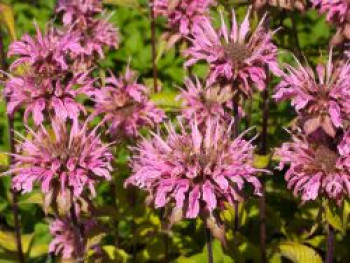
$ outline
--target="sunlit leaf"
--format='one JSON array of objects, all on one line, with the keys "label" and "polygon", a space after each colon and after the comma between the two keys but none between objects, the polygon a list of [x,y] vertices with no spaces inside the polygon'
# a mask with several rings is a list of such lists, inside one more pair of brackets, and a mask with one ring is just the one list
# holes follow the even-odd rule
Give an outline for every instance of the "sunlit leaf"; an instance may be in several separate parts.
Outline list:
[{"label": "sunlit leaf", "polygon": [[255,154],[254,157],[254,167],[260,169],[264,169],[268,167],[271,157],[270,155],[261,155]]},{"label": "sunlit leaf", "polygon": [[328,223],[334,228],[340,231],[344,231],[342,221],[340,216],[337,212],[336,209],[337,211],[336,207],[331,207],[328,205],[327,205],[324,207],[325,211],[325,215],[327,223]]},{"label": "sunlit leaf", "polygon": [[322,263],[322,259],[318,253],[315,250],[308,246],[299,243],[293,242],[284,242],[279,245],[279,250],[282,256],[290,260],[295,263]]},{"label": "sunlit leaf", "polygon": [[0,4],[0,14],[1,22],[6,25],[6,27],[11,37],[12,41],[16,40],[15,24],[14,17],[14,13],[12,7],[8,5],[4,4]]},{"label": "sunlit leaf", "polygon": [[175,92],[165,91],[164,92],[156,93],[151,96],[151,100],[159,107],[165,110],[166,111],[172,111],[172,110],[181,108],[182,103],[180,102],[182,101],[177,98],[178,94],[178,93]]}]

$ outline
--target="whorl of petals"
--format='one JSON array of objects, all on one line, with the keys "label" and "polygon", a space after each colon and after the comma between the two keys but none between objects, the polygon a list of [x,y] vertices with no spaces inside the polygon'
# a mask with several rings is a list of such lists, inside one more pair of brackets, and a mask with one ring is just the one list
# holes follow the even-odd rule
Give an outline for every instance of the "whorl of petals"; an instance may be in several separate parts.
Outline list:
[{"label": "whorl of petals", "polygon": [[189,77],[185,81],[186,88],[182,90],[180,97],[178,97],[182,99],[184,107],[182,114],[187,120],[192,120],[190,119],[196,118],[198,124],[202,124],[206,122],[209,118],[217,118],[230,123],[231,118],[231,114],[227,110],[232,111],[232,99],[234,95],[232,91],[230,85],[223,87],[216,85],[207,87],[202,85],[202,84],[197,77],[193,82]]},{"label": "whorl of petals", "polygon": [[347,132],[343,137],[340,143],[334,147],[327,144],[310,142],[305,135],[293,135],[293,141],[288,143],[284,143],[281,148],[277,150],[276,154],[281,158],[279,168],[282,169],[288,166],[285,178],[288,184],[288,189],[293,189],[293,194],[301,196],[302,201],[311,201],[324,196],[339,203],[345,197],[350,196],[350,150],[349,146],[350,140],[350,132]]},{"label": "whorl of petals", "polygon": [[350,113],[350,91],[349,84],[350,66],[349,62],[337,65],[334,65],[332,61],[332,54],[331,52],[327,64],[318,64],[315,72],[310,66],[303,66],[299,61],[296,68],[289,65],[285,66],[287,72],[282,75],[282,80],[276,88],[276,92],[274,97],[277,101],[290,100],[298,113],[305,123],[304,129],[308,135],[321,127],[328,135],[334,137],[337,129],[342,128],[347,121]]},{"label": "whorl of petals", "polygon": [[278,76],[281,73],[277,61],[277,48],[272,42],[273,32],[267,32],[264,27],[266,16],[262,18],[255,30],[251,32],[249,19],[252,11],[250,7],[241,25],[238,25],[234,11],[232,13],[232,27],[230,33],[224,21],[223,15],[221,13],[221,27],[219,31],[215,30],[209,20],[207,19],[195,25],[190,40],[192,44],[184,53],[189,58],[185,65],[190,66],[202,60],[206,61],[209,65],[210,69],[207,85],[212,85],[213,83],[234,85],[238,89],[246,96],[252,95],[252,87],[254,86],[260,90],[265,89],[266,83],[266,67]]},{"label": "whorl of petals", "polygon": [[177,218],[194,218],[207,215],[222,207],[225,202],[232,203],[240,201],[246,196],[244,192],[246,185],[252,185],[255,195],[261,195],[261,185],[256,175],[259,170],[253,167],[253,147],[250,141],[243,140],[242,135],[235,139],[231,139],[231,127],[222,126],[217,122],[208,121],[205,131],[201,132],[195,120],[191,122],[188,131],[180,121],[180,129],[178,133],[172,123],[166,126],[168,133],[163,139],[160,134],[153,134],[152,139],[144,139],[134,150],[134,155],[131,165],[133,172],[131,177],[126,180],[126,186],[132,185],[145,190],[149,193],[149,198],[156,208],[169,206]]},{"label": "whorl of petals", "polygon": [[67,200],[72,197],[78,198],[84,194],[89,192],[94,196],[96,195],[95,186],[97,182],[111,179],[110,171],[112,170],[111,161],[113,157],[108,148],[108,145],[103,144],[97,133],[97,127],[90,131],[87,126],[87,122],[82,125],[75,123],[70,127],[61,121],[53,119],[50,129],[45,128],[41,126],[35,131],[28,129],[29,135],[25,138],[23,137],[21,143],[18,145],[17,154],[13,154],[14,160],[14,164],[8,172],[14,175],[13,180],[13,188],[24,193],[31,192],[35,184],[40,184],[41,190],[45,195],[45,207],[47,207],[53,202],[58,202],[63,196]]},{"label": "whorl of petals", "polygon": [[109,133],[114,137],[120,132],[128,136],[134,137],[139,135],[139,130],[144,127],[153,127],[165,118],[165,114],[161,109],[157,108],[155,104],[151,102],[147,93],[147,87],[141,84],[137,83],[136,73],[128,67],[125,74],[117,78],[113,74],[106,79],[106,86],[97,92],[95,98],[95,114],[102,115],[104,120],[109,126]]},{"label": "whorl of petals", "polygon": [[20,108],[24,108],[24,120],[27,124],[30,115],[32,115],[35,125],[40,125],[51,116],[55,116],[57,118],[63,120],[70,119],[75,122],[78,120],[80,113],[87,114],[84,106],[75,100],[78,95],[82,95],[90,97],[94,94],[95,90],[93,86],[93,81],[88,77],[88,73],[73,76],[66,84],[64,79],[41,78],[40,76],[26,74],[16,77],[10,77],[6,83],[3,93],[7,100],[7,112],[12,115]]}]

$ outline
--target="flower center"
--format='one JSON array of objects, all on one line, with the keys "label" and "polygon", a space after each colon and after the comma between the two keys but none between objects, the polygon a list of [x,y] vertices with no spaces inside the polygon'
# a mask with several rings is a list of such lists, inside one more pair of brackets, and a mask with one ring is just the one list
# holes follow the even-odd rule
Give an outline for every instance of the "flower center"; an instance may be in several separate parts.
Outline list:
[{"label": "flower center", "polygon": [[231,61],[233,64],[237,64],[242,62],[246,59],[251,56],[251,51],[248,49],[246,45],[238,43],[233,42],[228,44],[224,47],[225,54]]},{"label": "flower center", "polygon": [[319,145],[315,152],[315,160],[316,166],[322,169],[326,172],[332,172],[334,171],[336,167],[336,163],[338,158],[338,154],[324,145]]}]

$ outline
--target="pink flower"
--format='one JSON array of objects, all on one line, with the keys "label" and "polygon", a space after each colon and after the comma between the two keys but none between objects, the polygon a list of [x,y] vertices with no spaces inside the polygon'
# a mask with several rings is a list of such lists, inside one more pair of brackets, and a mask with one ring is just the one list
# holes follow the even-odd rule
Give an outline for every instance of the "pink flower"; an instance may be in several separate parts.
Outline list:
[{"label": "pink flower", "polygon": [[[98,0],[75,0],[71,1],[65,0],[60,0],[56,12],[59,13],[63,13],[63,22],[68,32],[73,32],[79,36],[79,44],[83,47],[83,51],[71,58],[76,61],[77,67],[81,67],[82,69],[91,67],[96,55],[104,59],[104,53],[103,49],[106,47],[117,48],[119,44],[119,34],[117,29],[109,22],[106,13],[103,13],[102,5],[102,1]],[[102,19],[99,16],[102,12]]]},{"label": "pink flower", "polygon": [[245,185],[250,184],[254,187],[254,194],[260,195],[261,185],[255,174],[260,170],[253,168],[253,154],[254,148],[249,141],[244,140],[241,135],[232,141],[230,132],[232,127],[221,126],[218,122],[208,121],[205,131],[201,132],[196,121],[192,120],[188,131],[180,121],[180,132],[171,124],[165,126],[169,134],[163,139],[159,134],[153,134],[152,139],[145,139],[134,148],[135,154],[131,162],[132,176],[126,180],[126,186],[132,185],[149,192],[149,198],[156,208],[167,207],[172,208],[173,215],[177,213],[176,217],[194,218],[211,214],[216,210],[223,207],[225,202],[232,203],[243,200]]},{"label": "pink flower", "polygon": [[218,32],[214,29],[209,20],[204,20],[194,26],[193,31],[192,46],[184,52],[189,58],[185,65],[190,66],[201,60],[205,60],[209,64],[210,68],[208,79],[208,85],[215,83],[233,84],[244,94],[250,96],[252,93],[252,86],[256,86],[260,90],[265,89],[266,75],[265,71],[266,65],[274,74],[279,74],[279,70],[277,60],[277,48],[272,42],[272,32],[266,32],[263,25],[265,17],[261,20],[256,29],[251,33],[249,21],[251,11],[250,7],[243,22],[239,27],[236,21],[234,10],[232,14],[232,28],[230,33],[229,33],[221,13],[222,24],[221,28]]},{"label": "pink flower", "polygon": [[107,86],[96,92],[95,105],[95,113],[100,114],[104,116],[104,121],[109,124],[109,132],[114,137],[120,132],[132,137],[137,136],[141,128],[146,127],[152,127],[156,124],[161,123],[165,116],[164,112],[156,107],[149,99],[147,95],[147,87],[136,82],[136,73],[128,68],[125,75],[117,78],[113,75],[106,80]]},{"label": "pink flower", "polygon": [[14,155],[15,164],[8,173],[14,174],[13,183],[13,188],[24,193],[31,192],[35,183],[40,183],[42,192],[46,194],[45,201],[45,207],[48,207],[52,201],[57,202],[66,202],[66,210],[70,204],[69,199],[73,197],[77,198],[83,195],[87,189],[95,197],[95,185],[98,181],[105,180],[110,180],[110,176],[112,155],[108,149],[108,145],[104,145],[97,134],[97,128],[88,132],[87,122],[83,125],[75,123],[70,127],[61,121],[53,120],[49,130],[40,125],[37,131],[29,130],[29,136],[23,139],[17,151],[19,154]]},{"label": "pink flower", "polygon": [[[72,259],[76,258],[75,243],[72,221],[70,216],[66,216],[64,217],[55,219],[50,225],[50,232],[53,238],[49,245],[49,252],[57,255],[61,255],[63,259]],[[85,236],[98,224],[94,219],[89,219],[84,221],[81,225]],[[86,243],[86,237],[83,243]]]},{"label": "pink flower", "polygon": [[308,135],[321,127],[329,136],[334,136],[337,128],[341,128],[350,113],[350,93],[349,84],[350,64],[346,63],[339,65],[332,64],[332,53],[330,53],[329,59],[327,65],[319,64],[315,72],[308,66],[303,66],[297,61],[298,65],[296,68],[286,64],[287,73],[283,73],[283,79],[277,87],[274,97],[278,101],[290,99],[294,107],[305,123],[303,128]]},{"label": "pink flower", "polygon": [[231,114],[228,113],[227,109],[230,109],[232,112],[232,103],[233,93],[230,86],[221,87],[218,85],[206,87],[204,88],[197,77],[194,83],[189,77],[185,81],[186,89],[182,90],[180,97],[183,101],[184,106],[183,115],[187,120],[192,120],[190,119],[196,118],[198,124],[202,124],[206,122],[209,118],[218,118],[223,120],[229,123],[231,119]]},{"label": "pink flower", "polygon": [[104,19],[99,19],[101,20],[96,20],[92,23],[83,31],[82,31],[80,44],[84,47],[84,54],[86,59],[90,56],[98,54],[100,58],[104,58],[104,53],[103,48],[106,47],[117,48],[119,45],[119,35],[118,31],[108,20]]},{"label": "pink flower", "polygon": [[348,19],[350,22],[350,2],[347,0],[311,0],[311,1],[316,8],[319,8],[320,13],[325,13],[327,17],[327,21],[330,22],[337,24],[341,24],[347,21]]},{"label": "pink flower", "polygon": [[83,24],[85,25],[90,22],[89,20],[103,11],[102,0],[59,0],[56,10],[57,13],[63,13],[63,24],[69,26],[74,23],[79,24]]},{"label": "pink flower", "polygon": [[167,17],[168,21],[169,28],[170,28],[176,31],[179,38],[182,36],[188,36],[192,31],[193,26],[197,23],[200,23],[209,13],[209,7],[213,4],[213,0],[154,0],[154,11],[156,16],[162,16]]},{"label": "pink flower", "polygon": [[68,82],[65,78],[59,79],[43,78],[37,75],[32,75],[28,72],[22,76],[14,77],[10,77],[5,86],[4,95],[8,99],[7,110],[8,114],[12,114],[20,108],[24,108],[24,119],[26,123],[30,115],[32,114],[34,122],[37,126],[47,120],[49,115],[53,115],[62,120],[63,121],[68,118],[77,121],[81,112],[85,114],[86,112],[84,106],[74,100],[79,95],[83,95],[92,96],[94,92],[93,81],[87,77],[88,71],[87,73],[74,76]]},{"label": "pink flower", "polygon": [[350,134],[348,131],[338,144],[333,139],[333,143],[322,141],[307,141],[306,136],[302,135],[294,135],[292,142],[283,144],[281,148],[277,150],[277,155],[281,157],[279,169],[283,169],[287,165],[289,165],[285,178],[288,183],[288,188],[293,190],[295,195],[300,195],[303,201],[315,200],[323,195],[338,202],[350,195],[350,150],[349,146],[350,140]]},{"label": "pink flower", "polygon": [[63,34],[52,27],[50,25],[43,36],[38,27],[36,25],[37,35],[33,38],[28,35],[23,36],[21,40],[13,42],[9,47],[8,56],[20,56],[13,63],[11,66],[11,70],[12,70],[21,66],[28,67],[32,74],[39,75],[46,77],[53,77],[69,70],[69,57],[84,51],[79,43],[79,35],[71,32],[67,32]]}]

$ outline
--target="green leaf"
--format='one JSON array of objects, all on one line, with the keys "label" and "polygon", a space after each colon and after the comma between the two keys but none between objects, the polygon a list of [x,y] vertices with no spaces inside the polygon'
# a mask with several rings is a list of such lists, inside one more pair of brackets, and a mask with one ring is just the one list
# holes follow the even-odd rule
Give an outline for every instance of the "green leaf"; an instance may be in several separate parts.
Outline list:
[{"label": "green leaf", "polygon": [[261,155],[255,154],[254,157],[254,167],[260,169],[264,169],[268,167],[271,157],[270,155]]},{"label": "green leaf", "polygon": [[284,242],[279,245],[279,251],[282,256],[290,260],[295,263],[322,263],[322,259],[318,253],[310,247],[299,243],[293,242]]},{"label": "green leaf", "polygon": [[166,111],[172,111],[172,110],[181,108],[182,103],[180,102],[182,101],[177,98],[178,94],[178,93],[171,91],[163,91],[163,92],[152,94],[151,99],[157,106],[165,110]]},{"label": "green leaf", "polygon": [[138,1],[136,0],[103,0],[103,3],[106,4],[117,6],[124,7],[134,8],[138,8],[140,6]]},{"label": "green leaf", "polygon": [[157,54],[156,61],[158,64],[158,62],[164,53],[166,51],[168,42],[166,40],[162,39],[158,45],[157,48]]},{"label": "green leaf", "polygon": [[4,4],[0,4],[0,11],[1,17],[0,15],[1,21],[4,25],[5,24],[8,31],[11,37],[12,41],[15,41],[16,39],[15,25],[14,14],[12,7],[8,5]]},{"label": "green leaf", "polygon": [[[17,251],[17,246],[15,234],[13,232],[1,231],[0,232],[0,247],[8,251]],[[22,245],[24,253],[27,253],[29,249],[34,236],[34,234],[31,234],[27,235],[22,235]]]},{"label": "green leaf", "polygon": [[[225,254],[223,250],[219,241],[218,240],[214,240],[212,246],[213,247],[214,263],[230,263],[234,262],[233,259],[226,255]],[[196,263],[207,262],[207,247],[206,244],[202,252],[203,253],[196,254],[190,257],[182,257],[178,258],[176,262],[179,263]]]},{"label": "green leaf", "polygon": [[19,204],[37,204],[42,205],[43,203],[43,194],[38,192],[34,192],[32,193],[27,195],[23,198],[20,200]]},{"label": "green leaf", "polygon": [[114,261],[117,262],[126,263],[128,260],[129,256],[124,250],[120,249],[118,249],[114,246],[108,245],[106,245],[102,247],[102,250],[108,255],[109,259]]},{"label": "green leaf", "polygon": [[325,215],[327,223],[337,230],[343,232],[344,230],[341,218],[340,217],[336,210],[337,210],[336,207],[329,204],[324,207],[325,209]]},{"label": "green leaf", "polygon": [[37,244],[39,245],[35,245],[31,247],[29,254],[30,257],[33,258],[39,257],[44,255],[48,253],[49,246],[47,245],[49,244]]}]

